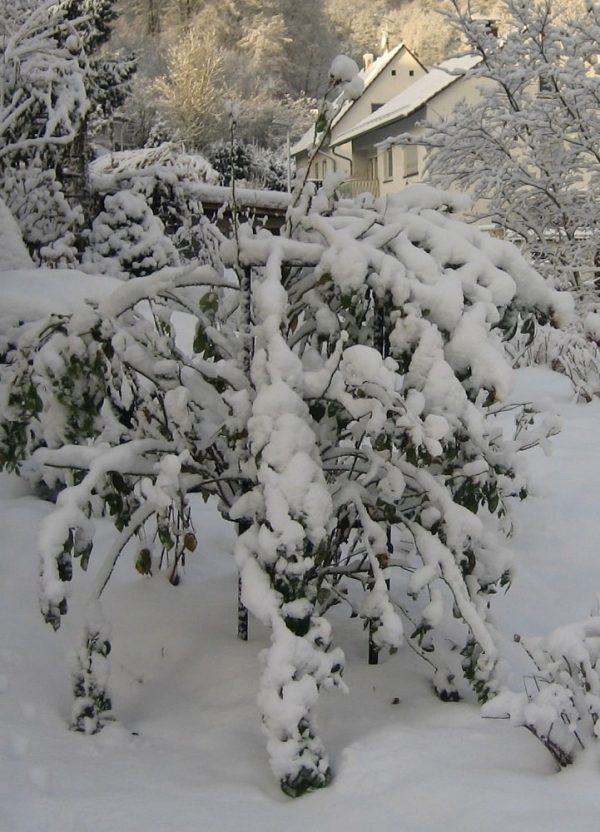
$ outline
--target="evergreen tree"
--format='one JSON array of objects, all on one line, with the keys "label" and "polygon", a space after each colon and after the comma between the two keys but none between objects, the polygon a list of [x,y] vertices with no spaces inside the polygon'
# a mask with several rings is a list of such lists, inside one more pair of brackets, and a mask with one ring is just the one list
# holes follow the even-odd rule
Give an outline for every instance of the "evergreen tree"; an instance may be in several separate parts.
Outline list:
[{"label": "evergreen tree", "polygon": [[[93,112],[104,117],[123,100],[133,68],[131,61],[107,60],[91,55],[109,38],[112,2],[31,3],[27,0],[7,10],[1,44],[2,99],[0,105],[0,136],[3,140],[0,152],[0,186],[5,200],[21,225],[25,239],[35,257],[54,264],[72,262],[81,243],[80,228],[89,218],[91,207],[87,173],[88,153],[86,147],[87,126]],[[43,219],[42,226],[33,219],[41,215]]]}]

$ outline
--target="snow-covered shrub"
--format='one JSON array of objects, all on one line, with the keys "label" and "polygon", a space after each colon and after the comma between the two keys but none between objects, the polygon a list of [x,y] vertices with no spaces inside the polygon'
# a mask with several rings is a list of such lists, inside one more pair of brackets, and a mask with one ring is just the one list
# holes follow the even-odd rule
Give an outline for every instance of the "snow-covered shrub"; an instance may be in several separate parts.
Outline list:
[{"label": "snow-covered shrub", "polygon": [[91,185],[96,195],[113,194],[117,191],[130,191],[143,196],[153,213],[162,223],[166,234],[183,261],[199,257],[208,261],[211,256],[207,249],[202,218],[203,212],[200,191],[203,183],[213,184],[218,180],[218,174],[204,157],[198,154],[187,154],[179,144],[164,143],[157,147],[107,154],[97,159],[91,166]]},{"label": "snow-covered shrub", "polygon": [[85,268],[125,279],[150,274],[167,265],[176,265],[178,261],[177,251],[166,235],[161,220],[154,215],[142,194],[131,191],[120,191],[113,195],[107,195],[104,200],[104,209],[95,217],[88,238],[88,247],[84,253],[83,262]]},{"label": "snow-covered shrub", "polygon": [[595,396],[600,395],[600,304],[597,297],[597,290],[595,284],[588,284],[572,294],[575,301],[575,314],[567,327],[559,330],[547,324],[533,326],[529,321],[515,322],[514,333],[507,341],[507,350],[515,367],[535,365],[545,365],[564,375],[570,380],[575,394],[579,400],[589,402]]},{"label": "snow-covered shrub", "polygon": [[61,267],[72,265],[77,261],[76,234],[82,226],[84,217],[80,207],[71,205],[65,196],[62,184],[57,177],[54,169],[45,167],[42,157],[36,156],[25,163],[20,163],[5,169],[0,180],[0,192],[19,225],[23,238],[36,262],[41,265]]},{"label": "snow-covered shrub", "polygon": [[569,765],[582,750],[597,742],[600,732],[600,617],[597,610],[588,619],[557,628],[544,638],[524,638],[516,637],[536,666],[538,673],[528,679],[525,693],[505,691],[484,707],[484,716],[509,718],[516,724],[525,727],[541,741],[561,767]]},{"label": "snow-covered shrub", "polygon": [[600,395],[600,343],[597,326],[598,314],[591,311],[563,331],[549,326],[538,326],[531,335],[521,334],[511,340],[507,347],[516,367],[536,365],[545,365],[566,376],[572,384],[574,393],[579,400],[589,402],[595,396]]},{"label": "snow-covered shrub", "polygon": [[[514,436],[503,436],[494,418],[509,387],[511,371],[500,339],[519,314],[561,322],[570,300],[551,290],[512,247],[454,219],[440,208],[454,203],[447,194],[417,187],[383,201],[339,201],[328,191],[298,199],[282,236],[240,225],[233,242],[221,237],[221,252],[237,279],[209,267],[166,268],[126,284],[99,307],[39,324],[21,341],[20,358],[12,365],[7,407],[0,428],[0,463],[7,468],[26,467],[49,479],[53,471],[72,470],[74,483],[61,494],[41,533],[43,612],[55,628],[66,611],[74,556],[85,568],[93,550],[93,515],[102,504],[120,531],[90,591],[94,602],[100,597],[119,558],[126,549],[142,574],[167,566],[174,583],[194,542],[186,496],[192,490],[219,497],[222,514],[239,524],[237,555],[246,606],[272,628],[272,644],[266,655],[260,702],[273,768],[285,791],[295,795],[328,782],[330,766],[317,731],[314,712],[320,688],[342,687],[343,654],[332,646],[327,609],[343,601],[370,630],[376,649],[398,649],[406,623],[413,646],[437,668],[435,684],[442,695],[453,699],[464,675],[483,699],[498,688],[498,650],[489,616],[490,595],[511,581],[511,559],[497,535],[507,524],[510,500],[526,493],[515,454],[552,430],[526,412]],[[177,349],[169,316],[173,308],[194,312],[197,320],[193,356]],[[102,682],[95,712],[85,682],[84,711],[93,726],[101,723],[107,689]],[[89,657],[81,667],[94,667],[98,626],[88,628]]]}]

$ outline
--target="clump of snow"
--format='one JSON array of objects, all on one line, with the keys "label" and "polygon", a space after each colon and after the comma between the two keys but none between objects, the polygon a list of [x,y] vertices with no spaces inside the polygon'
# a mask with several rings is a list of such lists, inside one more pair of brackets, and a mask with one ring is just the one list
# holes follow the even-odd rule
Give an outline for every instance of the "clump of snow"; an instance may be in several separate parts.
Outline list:
[{"label": "clump of snow", "polygon": [[359,73],[359,68],[356,62],[352,59],[345,55],[340,54],[334,58],[330,66],[329,75],[332,80],[338,82],[343,83],[352,81]]},{"label": "clump of snow", "polygon": [[600,344],[600,313],[591,311],[585,316],[583,324],[585,334],[592,340],[599,344]]},{"label": "clump of snow", "polygon": [[332,83],[336,86],[342,85],[342,100],[353,100],[360,97],[364,89],[364,84],[363,80],[360,76],[360,71],[358,66],[354,60],[344,55],[338,55],[332,61],[329,72],[329,76]]}]

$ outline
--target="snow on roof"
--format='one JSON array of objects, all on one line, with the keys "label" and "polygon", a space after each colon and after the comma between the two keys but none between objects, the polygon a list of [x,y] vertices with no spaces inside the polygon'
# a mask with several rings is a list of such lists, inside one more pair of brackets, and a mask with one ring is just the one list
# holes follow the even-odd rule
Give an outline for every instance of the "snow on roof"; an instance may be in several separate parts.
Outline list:
[{"label": "snow on roof", "polygon": [[[395,56],[404,48],[409,49],[402,42],[392,49],[375,59],[368,67],[364,68],[359,72],[359,76],[363,82],[363,96],[368,88],[381,73]],[[295,155],[310,148],[313,144],[315,133],[315,129],[313,124],[304,134],[290,149],[290,154]],[[346,100],[342,105],[332,121],[332,127],[336,125],[352,106],[354,102],[353,100]]]},{"label": "snow on roof", "polygon": [[432,69],[380,108],[352,128],[339,135],[332,144],[342,144],[358,136],[397,120],[404,118],[414,112],[461,77],[463,73],[470,69],[481,61],[481,56],[469,55],[446,60]]}]

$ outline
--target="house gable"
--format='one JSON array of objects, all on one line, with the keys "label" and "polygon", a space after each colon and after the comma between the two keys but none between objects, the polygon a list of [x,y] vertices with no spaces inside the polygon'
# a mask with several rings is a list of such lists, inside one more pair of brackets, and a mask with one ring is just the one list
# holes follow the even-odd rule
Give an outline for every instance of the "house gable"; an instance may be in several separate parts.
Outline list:
[{"label": "house gable", "polygon": [[[409,87],[418,79],[428,73],[426,69],[406,46],[401,45],[375,61],[373,65],[366,71],[365,88],[363,94],[346,109],[341,112],[332,125],[332,134],[331,143],[335,142],[336,136],[358,124],[374,112],[383,107],[391,99]],[[376,65],[381,61],[381,67]]]},{"label": "house gable", "polygon": [[420,110],[443,91],[461,80],[462,76],[456,73],[465,72],[481,60],[478,56],[467,56],[463,58],[447,60],[416,80],[415,82],[392,97],[380,108],[364,117],[361,121],[336,132],[331,144],[343,144],[376,133],[380,135],[378,142],[389,136],[389,127],[396,122],[403,120]]},{"label": "house gable", "polygon": [[[410,85],[418,78],[426,74],[427,70],[405,44],[400,44],[373,61],[371,65],[362,70],[360,74],[364,84],[364,91],[359,98],[342,104],[332,123],[332,140],[339,132],[348,130],[363,120],[379,106],[383,106],[391,98]],[[291,147],[291,156],[303,156],[313,145],[315,134],[313,126]]]}]

